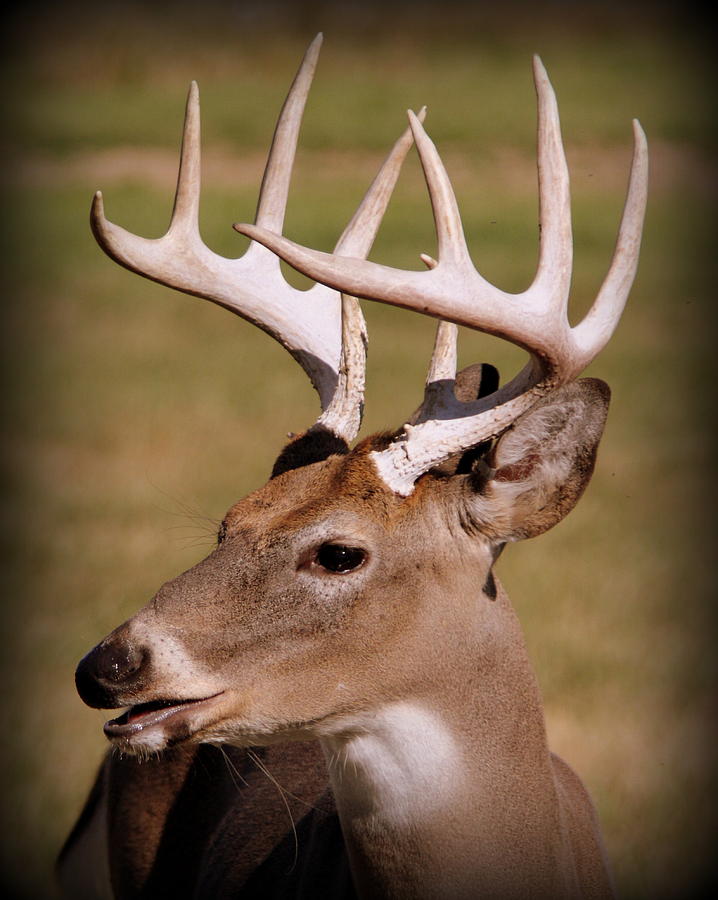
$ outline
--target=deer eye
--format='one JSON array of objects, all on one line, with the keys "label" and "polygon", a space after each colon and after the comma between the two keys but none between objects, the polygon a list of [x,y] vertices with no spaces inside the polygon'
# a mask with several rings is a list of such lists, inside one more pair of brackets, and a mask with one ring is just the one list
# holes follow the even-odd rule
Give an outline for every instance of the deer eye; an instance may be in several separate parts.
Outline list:
[{"label": "deer eye", "polygon": [[364,562],[367,554],[363,549],[339,544],[325,543],[319,547],[315,558],[316,564],[330,572],[342,574],[358,569]]}]

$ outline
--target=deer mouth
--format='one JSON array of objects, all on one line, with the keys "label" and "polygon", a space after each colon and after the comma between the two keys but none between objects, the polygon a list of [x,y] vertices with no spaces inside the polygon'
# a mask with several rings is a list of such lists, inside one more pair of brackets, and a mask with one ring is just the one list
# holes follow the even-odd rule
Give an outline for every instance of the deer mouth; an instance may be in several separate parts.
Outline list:
[{"label": "deer mouth", "polygon": [[118,717],[106,722],[103,729],[106,736],[109,740],[129,750],[135,745],[152,744],[156,749],[176,743],[189,737],[200,725],[193,714],[219,697],[223,692],[205,698],[156,700],[131,706]]}]

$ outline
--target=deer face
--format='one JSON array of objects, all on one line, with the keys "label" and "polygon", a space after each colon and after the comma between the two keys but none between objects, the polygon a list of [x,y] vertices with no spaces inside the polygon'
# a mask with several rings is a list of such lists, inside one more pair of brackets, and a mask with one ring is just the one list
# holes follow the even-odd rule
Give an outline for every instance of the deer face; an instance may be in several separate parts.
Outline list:
[{"label": "deer face", "polygon": [[428,474],[407,499],[391,491],[381,480],[371,458],[371,439],[349,453],[285,472],[231,508],[223,521],[217,548],[199,564],[163,586],[147,607],[111,634],[81,661],[76,675],[79,693],[90,706],[131,708],[104,728],[109,739],[126,751],[159,750],[183,740],[255,743],[328,734],[348,712],[370,711],[388,698],[425,694],[449,660],[454,660],[468,638],[478,671],[498,653],[496,622],[507,602],[497,591],[490,568],[504,543],[542,533],[562,518],[573,506],[589,481],[608,406],[608,391],[601,382],[586,379],[560,391],[522,417],[467,474]]},{"label": "deer face", "polygon": [[[164,585],[145,609],[117,629],[83,659],[77,671],[78,691],[89,705],[106,708],[129,705],[132,709],[104,727],[109,739],[126,751],[157,750],[184,739],[261,743],[273,738],[315,735],[348,709],[371,706],[377,687],[398,693],[425,677],[440,650],[439,632],[449,636],[452,611],[444,598],[463,593],[458,585],[447,591],[447,582],[457,581],[457,567],[446,566],[447,542],[465,557],[459,580],[477,594],[492,559],[488,542],[451,538],[438,498],[449,486],[431,484],[408,500],[398,498],[381,483],[364,451],[286,472],[232,507],[224,519],[217,548],[196,566]],[[430,654],[416,652],[421,644],[435,648]]]}]

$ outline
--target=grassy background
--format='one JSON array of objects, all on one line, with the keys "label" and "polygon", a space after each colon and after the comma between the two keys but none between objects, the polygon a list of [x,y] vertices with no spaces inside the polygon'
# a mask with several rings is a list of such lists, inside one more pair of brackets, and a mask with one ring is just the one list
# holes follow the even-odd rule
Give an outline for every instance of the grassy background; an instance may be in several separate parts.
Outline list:
[{"label": "grassy background", "polygon": [[[713,649],[711,429],[713,386],[715,135],[708,57],[683,5],[680,18],[671,5],[506,4],[498,14],[479,3],[385,5],[308,3],[268,4],[124,4],[110,13],[64,4],[60,12],[32,3],[10,21],[5,56],[3,200],[4,317],[3,694],[3,878],[17,896],[51,897],[51,863],[79,808],[106,744],[99,729],[104,716],[82,707],[72,685],[75,662],[104,634],[142,605],[163,581],[192,563],[211,547],[215,525],[231,502],[264,480],[286,433],[314,421],[317,403],[299,368],[264,335],[220,309],[144,281],[113,265],[96,247],[86,224],[90,197],[101,186],[109,218],[148,236],[161,234],[169,217],[185,88],[196,77],[202,90],[204,147],[203,234],[213,250],[237,256],[245,245],[229,224],[251,219],[273,121],[307,41],[321,28],[327,37],[303,130],[285,233],[329,250],[404,121],[403,109],[429,104],[428,129],[440,147],[458,194],[474,257],[485,276],[511,291],[527,285],[536,263],[534,106],[529,54],[540,52],[557,89],[573,184],[576,250],[574,318],[591,302],[609,262],[630,160],[630,118],[639,115],[652,145],[652,188],[640,273],[620,329],[591,371],[612,384],[614,402],[594,481],[577,510],[555,531],[504,556],[500,572],[519,610],[544,694],[551,742],[581,774],[597,801],[620,892],[627,897],[686,896],[710,876]],[[377,306],[366,310],[371,334],[365,432],[396,423],[417,404],[434,325],[415,315]],[[417,161],[410,159],[373,255],[378,260],[415,268],[419,251],[433,252],[433,228]],[[462,362],[488,358],[511,375],[521,355],[478,335],[462,338]]]}]

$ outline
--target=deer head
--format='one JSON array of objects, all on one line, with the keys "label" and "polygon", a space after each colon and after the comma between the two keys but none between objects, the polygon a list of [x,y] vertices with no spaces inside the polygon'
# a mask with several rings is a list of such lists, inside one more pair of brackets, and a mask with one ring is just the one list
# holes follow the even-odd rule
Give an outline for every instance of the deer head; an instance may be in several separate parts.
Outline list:
[{"label": "deer head", "polygon": [[[543,533],[572,509],[590,477],[608,406],[608,388],[599,380],[575,380],[606,344],[618,322],[635,273],[646,197],[646,143],[638,123],[628,195],[613,261],[596,301],[583,321],[571,328],[567,320],[572,251],[568,176],[554,93],[539,60],[534,67],[538,104],[540,256],[535,282],[523,294],[509,295],[485,281],[470,262],[454,193],[438,153],[414,114],[332,254],[308,250],[280,236],[299,123],[320,44],[318,38],[307,53],[278,121],[254,225],[234,226],[253,240],[242,259],[216,257],[200,240],[197,224],[199,188],[199,122],[196,86],[190,90],[174,213],[168,234],[157,242],[137,237],[106,221],[99,193],[93,207],[92,228],[104,251],[123,265],[152,279],[222,305],[252,321],[282,343],[306,371],[319,394],[323,410],[317,422],[282,450],[268,483],[232,507],[223,520],[216,549],[194,567],[163,586],[148,605],[93,649],[77,667],[77,689],[92,707],[130,709],[104,726],[111,743],[131,753],[156,751],[183,740],[253,744],[315,736],[326,740],[357,727],[363,716],[407,698],[421,697],[434,709],[437,692],[454,693],[457,705],[478,684],[490,685],[499,708],[516,689],[516,672],[527,670],[512,612],[491,567],[506,543]],[[422,405],[402,427],[351,446],[360,426],[365,358],[365,326],[355,297],[390,303],[440,319]],[[416,143],[429,189],[438,237],[438,262],[426,257],[427,271],[398,271],[365,260],[412,138]],[[456,329],[459,324],[501,337],[529,351],[529,364],[500,389],[489,366],[456,374]],[[281,278],[278,255],[319,282],[310,292],[294,291]],[[486,722],[499,714],[485,708]]]}]

